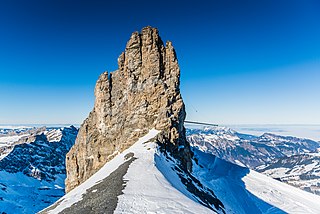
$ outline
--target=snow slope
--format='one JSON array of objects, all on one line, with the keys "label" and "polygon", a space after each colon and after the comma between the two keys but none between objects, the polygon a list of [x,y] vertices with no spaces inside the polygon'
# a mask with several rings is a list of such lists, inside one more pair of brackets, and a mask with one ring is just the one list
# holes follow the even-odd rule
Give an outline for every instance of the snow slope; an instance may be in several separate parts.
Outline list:
[{"label": "snow slope", "polygon": [[225,127],[214,127],[210,128],[199,128],[187,129],[187,137],[190,143],[195,147],[204,152],[212,154],[222,159],[242,166],[246,166],[256,171],[260,172],[283,182],[299,188],[306,191],[320,195],[320,157],[316,151],[320,147],[319,143],[308,139],[277,135],[266,133],[260,136],[256,136],[239,133]]},{"label": "snow slope", "polygon": [[21,172],[15,173],[9,173],[5,171],[0,171],[0,213],[15,214],[24,213],[28,214],[34,213],[53,203],[53,202],[64,195],[64,185],[65,175],[61,174],[57,175],[56,176],[54,181],[38,180],[32,177],[27,176]]},{"label": "snow slope", "polygon": [[204,185],[206,185],[213,190],[224,205],[227,213],[280,213],[312,213],[316,214],[320,213],[320,197],[316,195],[312,194],[273,179],[267,176],[244,167],[239,166],[220,159],[212,155],[193,148],[194,150],[195,156],[198,160],[199,165],[194,164],[194,173]]},{"label": "snow slope", "polygon": [[[193,146],[194,157],[192,177],[196,178],[192,182],[200,181],[202,187],[211,189],[226,209],[212,210],[202,204],[194,194],[190,192],[179,176],[179,171],[176,167],[176,162],[170,155],[160,152],[157,145],[151,140],[158,134],[158,130],[151,130],[148,134],[141,138],[130,148],[119,154],[85,182],[61,198],[58,202],[40,213],[78,213],[79,211],[87,213],[99,213],[112,205],[115,207],[108,212],[121,213],[193,213],[197,214],[222,212],[239,214],[246,213],[315,213],[320,213],[320,197],[295,188],[244,167],[222,160],[212,155],[201,151]],[[109,179],[114,180],[123,180],[123,189],[116,195],[112,192],[116,187],[109,183]],[[123,177],[114,177],[117,171],[130,160],[127,170],[123,173]],[[108,194],[111,190],[112,196]]]},{"label": "snow slope", "polygon": [[199,204],[187,190],[185,186],[181,183],[180,179],[176,173],[172,169],[172,164],[166,161],[164,155],[157,150],[157,144],[151,143],[145,145],[140,143],[134,146],[134,154],[138,159],[131,164],[127,173],[123,178],[128,181],[124,190],[124,194],[119,196],[119,201],[115,213],[137,213],[135,214],[146,213],[212,213],[214,212]]},{"label": "snow slope", "polygon": [[[71,191],[63,197],[55,204],[43,211],[45,213],[58,213],[67,209],[72,213],[72,209],[85,198],[89,191],[96,194],[95,198],[100,196],[100,191],[106,191],[95,187],[100,183],[124,163],[128,158],[128,154],[133,154],[136,159],[129,167],[128,171],[124,178],[127,182],[124,190],[124,194],[118,197],[118,202],[116,206],[115,213],[199,213],[212,213],[213,211],[200,204],[188,193],[176,174],[169,170],[169,175],[174,183],[170,183],[162,173],[158,169],[154,160],[157,149],[156,144],[148,141],[155,137],[159,132],[153,129],[148,134],[141,138],[131,147],[123,152],[107,163],[96,173],[81,185]],[[162,160],[159,155],[157,162]]]},{"label": "snow slope", "polygon": [[[259,198],[263,198],[265,202],[275,206],[289,213],[309,213],[320,214],[320,197],[283,183],[279,181],[272,179],[269,177],[260,173],[250,170],[249,174],[243,178],[243,180],[248,191],[254,195]],[[273,213],[273,209],[267,209],[265,213]]]}]

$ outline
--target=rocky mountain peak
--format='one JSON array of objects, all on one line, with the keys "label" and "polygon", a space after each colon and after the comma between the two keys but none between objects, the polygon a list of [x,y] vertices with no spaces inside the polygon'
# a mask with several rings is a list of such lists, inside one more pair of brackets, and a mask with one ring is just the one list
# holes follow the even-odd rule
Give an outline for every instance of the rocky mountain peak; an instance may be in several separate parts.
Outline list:
[{"label": "rocky mountain peak", "polygon": [[156,28],[148,26],[142,29],[140,33],[134,32],[127,43],[124,52],[118,57],[118,70],[101,74],[95,86],[95,104],[87,119],[82,124],[75,144],[67,155],[67,169],[66,190],[69,191],[86,180],[116,155],[132,145],[150,130],[154,128],[161,131],[155,139],[164,151],[168,152],[179,160],[183,169],[191,170],[191,155],[190,147],[186,140],[185,129],[183,125],[186,114],[184,104],[180,92],[180,70],[175,51],[171,42],[163,43]]}]

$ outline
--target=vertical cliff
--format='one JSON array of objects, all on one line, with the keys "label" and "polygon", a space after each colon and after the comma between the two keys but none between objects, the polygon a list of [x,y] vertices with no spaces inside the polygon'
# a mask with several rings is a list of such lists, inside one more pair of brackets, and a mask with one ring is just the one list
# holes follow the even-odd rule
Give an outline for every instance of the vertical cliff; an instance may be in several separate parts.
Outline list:
[{"label": "vertical cliff", "polygon": [[95,104],[87,119],[82,124],[75,144],[67,155],[67,168],[66,191],[68,192],[86,180],[117,154],[130,146],[140,137],[147,133],[150,129],[154,128],[162,132],[157,136],[157,141],[162,149],[170,153],[179,160],[184,170],[191,170],[191,155],[190,147],[186,140],[185,129],[183,125],[186,113],[179,87],[180,83],[180,71],[175,51],[170,41],[164,45],[156,28],[144,27],[140,33],[134,32],[127,43],[125,50],[118,58],[118,70],[110,73],[106,72],[100,75],[95,88]]}]

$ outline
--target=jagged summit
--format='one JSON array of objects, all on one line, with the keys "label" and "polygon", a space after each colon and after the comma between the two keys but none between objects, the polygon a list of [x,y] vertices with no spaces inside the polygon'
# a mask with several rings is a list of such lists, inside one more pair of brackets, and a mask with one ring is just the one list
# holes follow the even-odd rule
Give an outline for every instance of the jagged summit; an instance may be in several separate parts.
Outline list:
[{"label": "jagged summit", "polygon": [[175,51],[169,40],[164,46],[157,29],[149,26],[142,29],[140,33],[134,32],[127,43],[125,50],[118,58],[118,70],[101,74],[96,84],[95,91],[95,101],[94,108],[82,125],[75,144],[67,155],[67,171],[66,190],[69,191],[83,182],[96,172],[107,162],[130,146],[149,131],[154,128],[160,131],[155,140],[167,151],[179,160],[183,169],[191,170],[191,156],[190,147],[186,140],[183,123],[186,115],[185,108],[180,92],[180,71]]}]

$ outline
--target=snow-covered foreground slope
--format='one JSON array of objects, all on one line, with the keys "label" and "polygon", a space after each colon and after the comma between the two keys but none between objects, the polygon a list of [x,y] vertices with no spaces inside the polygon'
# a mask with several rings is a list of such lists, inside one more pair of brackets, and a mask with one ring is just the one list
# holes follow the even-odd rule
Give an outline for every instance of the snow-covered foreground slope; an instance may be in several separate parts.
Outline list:
[{"label": "snow-covered foreground slope", "polygon": [[[115,157],[89,179],[63,197],[59,201],[42,212],[43,213],[137,213],[194,213],[198,214],[205,213],[264,213],[320,213],[320,197],[300,190],[256,172],[222,160],[212,155],[193,148],[195,154],[193,172],[189,177],[181,176],[181,171],[176,166],[176,162],[170,155],[160,152],[158,146],[151,140],[158,134],[157,130],[152,130],[131,147]],[[210,209],[201,202],[191,189],[183,182],[183,177],[195,183],[199,181],[203,189],[213,192],[223,204],[226,209]]]},{"label": "snow-covered foreground slope", "polygon": [[[250,173],[246,176],[243,179],[247,190],[258,198],[262,198],[266,202],[279,208],[289,213],[311,213],[320,214],[320,197],[283,183],[279,181],[272,179],[269,177],[260,173],[250,170]],[[265,213],[274,213],[274,209],[265,208]]]},{"label": "snow-covered foreground slope", "polygon": [[212,189],[225,206],[227,213],[295,213],[299,214],[304,213],[312,213],[316,214],[320,213],[320,197],[316,195],[312,194],[273,179],[267,176],[244,167],[239,166],[220,159],[212,155],[200,151],[194,148],[195,156],[198,160],[199,165],[194,165],[194,174],[202,183]]},{"label": "snow-covered foreground slope", "polygon": [[[211,213],[213,211],[198,203],[194,197],[187,191],[177,175],[171,168],[163,165],[165,160],[162,155],[157,153],[157,148],[156,144],[152,142],[147,142],[158,134],[158,130],[151,130],[148,134],[141,138],[131,147],[123,152],[107,163],[95,174],[82,184],[64,196],[55,204],[43,211],[45,213],[60,213],[58,212],[72,213],[83,212],[87,209],[88,213],[110,213],[114,211],[114,213],[172,213]],[[122,169],[123,164],[131,160],[131,161],[123,178],[115,177],[125,183],[125,188],[121,194],[123,184],[118,192],[117,185],[108,186],[108,189],[101,188],[100,184],[110,183],[109,177],[113,175],[117,170]],[[157,166],[158,165],[164,170],[159,170]],[[167,180],[166,176],[170,176],[170,181]],[[95,200],[92,198],[99,198],[102,200]],[[111,194],[105,193],[110,191]],[[161,171],[166,173],[165,175]]]},{"label": "snow-covered foreground slope", "polygon": [[15,173],[9,173],[5,171],[0,171],[0,213],[15,214],[24,213],[28,214],[34,213],[47,206],[51,204],[64,195],[64,185],[65,175],[61,174],[56,175],[53,181],[40,180],[30,177],[26,175],[21,172]]}]

